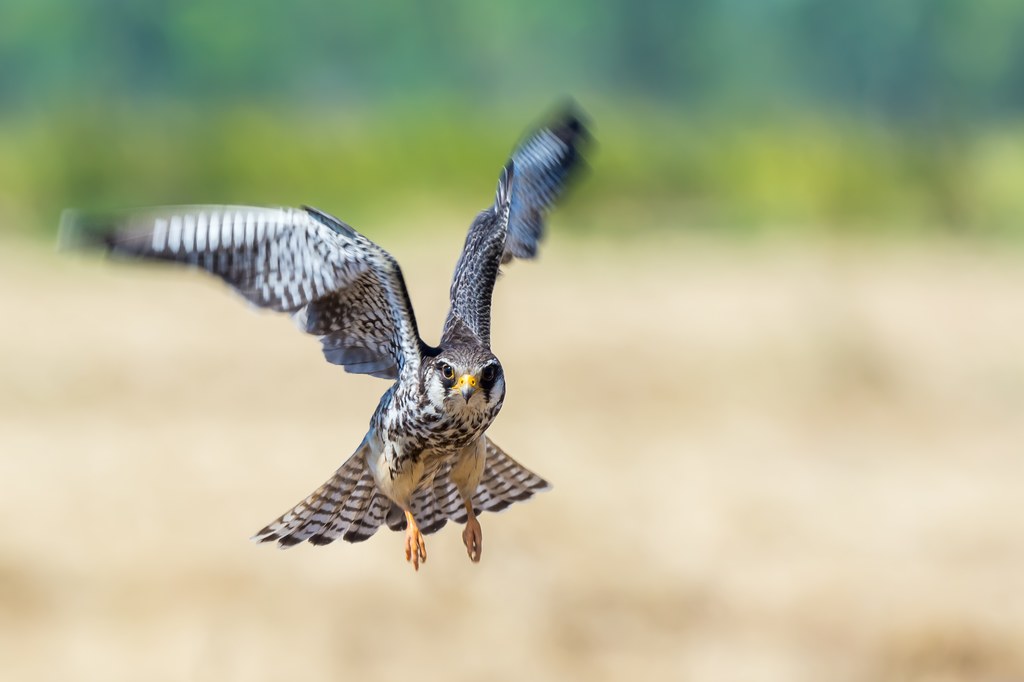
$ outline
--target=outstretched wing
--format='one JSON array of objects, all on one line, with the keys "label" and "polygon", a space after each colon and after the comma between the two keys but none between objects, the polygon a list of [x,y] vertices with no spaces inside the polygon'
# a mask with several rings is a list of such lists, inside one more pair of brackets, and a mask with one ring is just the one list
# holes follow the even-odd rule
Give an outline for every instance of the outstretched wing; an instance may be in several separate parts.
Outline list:
[{"label": "outstretched wing", "polygon": [[590,138],[580,115],[568,107],[550,124],[537,130],[516,148],[500,176],[494,204],[479,214],[470,227],[462,253],[457,263],[450,291],[451,307],[445,326],[442,343],[452,340],[467,329],[489,347],[491,297],[499,266],[516,258],[534,258],[543,235],[545,218],[582,165],[582,148]]},{"label": "outstretched wing", "polygon": [[445,323],[442,338],[442,345],[448,345],[467,328],[484,345],[489,346],[491,298],[505,244],[505,238],[510,206],[510,193],[515,171],[514,163],[510,161],[503,170],[498,184],[494,205],[479,214],[469,229],[463,250],[457,262],[450,290],[451,307]]},{"label": "outstretched wing", "polygon": [[267,208],[232,206],[189,206],[157,208],[109,215],[93,215],[69,211],[62,216],[61,237],[62,246],[102,246],[115,255],[177,262],[215,273],[251,303],[264,308],[293,313],[300,328],[321,338],[325,357],[332,363],[344,365],[347,371],[394,378],[405,368],[417,371],[422,345],[401,270],[390,254],[342,222],[315,209]]},{"label": "outstretched wing", "polygon": [[513,186],[505,247],[501,263],[507,263],[514,258],[531,259],[536,256],[538,246],[544,232],[545,217],[565,191],[574,176],[578,175],[584,164],[581,154],[590,137],[581,115],[569,107],[550,124],[536,131],[517,147],[512,157],[517,172]]}]

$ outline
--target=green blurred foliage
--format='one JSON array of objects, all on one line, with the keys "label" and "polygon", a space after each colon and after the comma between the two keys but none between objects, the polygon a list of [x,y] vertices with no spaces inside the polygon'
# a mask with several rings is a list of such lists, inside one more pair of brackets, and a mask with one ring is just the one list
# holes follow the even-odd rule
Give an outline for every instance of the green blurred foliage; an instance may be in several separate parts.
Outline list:
[{"label": "green blurred foliage", "polygon": [[50,234],[62,206],[100,207],[189,202],[310,203],[359,224],[427,207],[471,212],[487,201],[501,161],[526,124],[570,92],[591,112],[598,143],[590,179],[568,207],[574,224],[615,231],[623,228],[846,231],[945,230],[990,234],[1019,233],[1024,211],[1024,138],[1018,122],[1024,109],[1024,4],[1013,0],[863,0],[857,3],[810,0],[631,2],[623,0],[499,3],[464,1],[359,3],[165,0],[8,0],[0,5],[0,229]]}]

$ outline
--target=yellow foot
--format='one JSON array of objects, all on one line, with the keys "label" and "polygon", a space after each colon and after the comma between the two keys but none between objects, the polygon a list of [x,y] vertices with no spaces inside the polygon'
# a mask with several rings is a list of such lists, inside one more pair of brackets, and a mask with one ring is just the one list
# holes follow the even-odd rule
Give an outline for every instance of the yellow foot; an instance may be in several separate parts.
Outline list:
[{"label": "yellow foot", "polygon": [[405,552],[406,560],[413,564],[415,570],[418,571],[420,563],[425,563],[427,558],[424,539],[417,525],[410,512],[405,512],[407,524],[405,542]]},{"label": "yellow foot", "polygon": [[470,512],[462,537],[467,550],[468,555],[472,562],[476,563],[480,561],[482,550],[482,533],[480,524],[474,516]]}]

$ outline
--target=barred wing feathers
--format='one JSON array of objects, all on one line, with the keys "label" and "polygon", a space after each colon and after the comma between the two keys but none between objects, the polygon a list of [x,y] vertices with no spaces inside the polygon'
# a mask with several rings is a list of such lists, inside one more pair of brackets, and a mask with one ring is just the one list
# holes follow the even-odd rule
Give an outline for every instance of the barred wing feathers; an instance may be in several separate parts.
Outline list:
[{"label": "barred wing feathers", "polygon": [[514,258],[531,259],[536,256],[538,245],[543,236],[545,218],[583,166],[582,150],[591,138],[581,116],[569,106],[554,122],[536,131],[517,147],[512,156],[516,169],[516,176],[512,189],[510,211],[502,263],[507,263]]},{"label": "barred wing feathers", "polygon": [[348,371],[395,378],[403,366],[418,367],[422,343],[401,271],[392,255],[344,223],[316,209],[270,208],[236,206],[186,206],[148,209],[97,216],[68,210],[61,219],[61,246],[99,246],[116,256],[177,262],[216,274],[255,306],[294,314],[301,330],[321,337],[327,361],[345,366]]},{"label": "barred wing feathers", "polygon": [[514,163],[510,161],[503,170],[497,186],[494,204],[476,217],[467,234],[464,246],[456,265],[450,290],[451,308],[445,323],[441,345],[450,345],[464,327],[473,333],[479,341],[488,346],[490,341],[490,313],[491,299],[505,242],[505,234],[510,208],[510,193],[515,172]]},{"label": "barred wing feathers", "polygon": [[548,125],[538,129],[516,148],[503,170],[498,183],[494,204],[480,213],[470,226],[462,252],[456,265],[450,292],[451,308],[445,324],[444,338],[447,342],[456,338],[467,329],[484,345],[490,346],[490,312],[493,290],[500,266],[516,258],[534,258],[544,231],[545,219],[583,165],[582,151],[590,137],[580,115],[569,106]]}]

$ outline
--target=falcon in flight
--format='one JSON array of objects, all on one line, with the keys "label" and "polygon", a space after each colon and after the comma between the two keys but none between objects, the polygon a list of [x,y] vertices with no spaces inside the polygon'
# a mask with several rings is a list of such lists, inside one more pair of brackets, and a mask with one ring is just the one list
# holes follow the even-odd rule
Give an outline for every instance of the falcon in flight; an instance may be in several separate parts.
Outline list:
[{"label": "falcon in flight", "polygon": [[393,381],[381,398],[361,443],[330,479],[293,508],[259,531],[252,539],[288,547],[306,541],[319,546],[340,538],[352,543],[366,540],[383,524],[396,531],[405,530],[405,558],[417,569],[427,557],[423,536],[440,530],[450,519],[465,526],[462,537],[472,562],[480,560],[483,534],[476,516],[482,511],[497,511],[549,488],[548,483],[508,456],[486,434],[502,405],[506,386],[501,364],[490,348],[490,306],[499,266],[516,258],[533,259],[543,233],[545,218],[583,163],[581,153],[590,138],[581,116],[570,106],[526,138],[516,149],[500,173],[494,202],[473,219],[449,289],[451,306],[437,348],[421,339],[401,270],[389,253],[337,218],[315,209],[202,206],[160,208],[100,217],[69,211],[62,216],[61,237],[63,245],[102,247],[114,255],[176,262],[203,269],[220,277],[253,305],[292,314],[300,329],[319,338],[327,361],[354,373],[368,374]]}]

